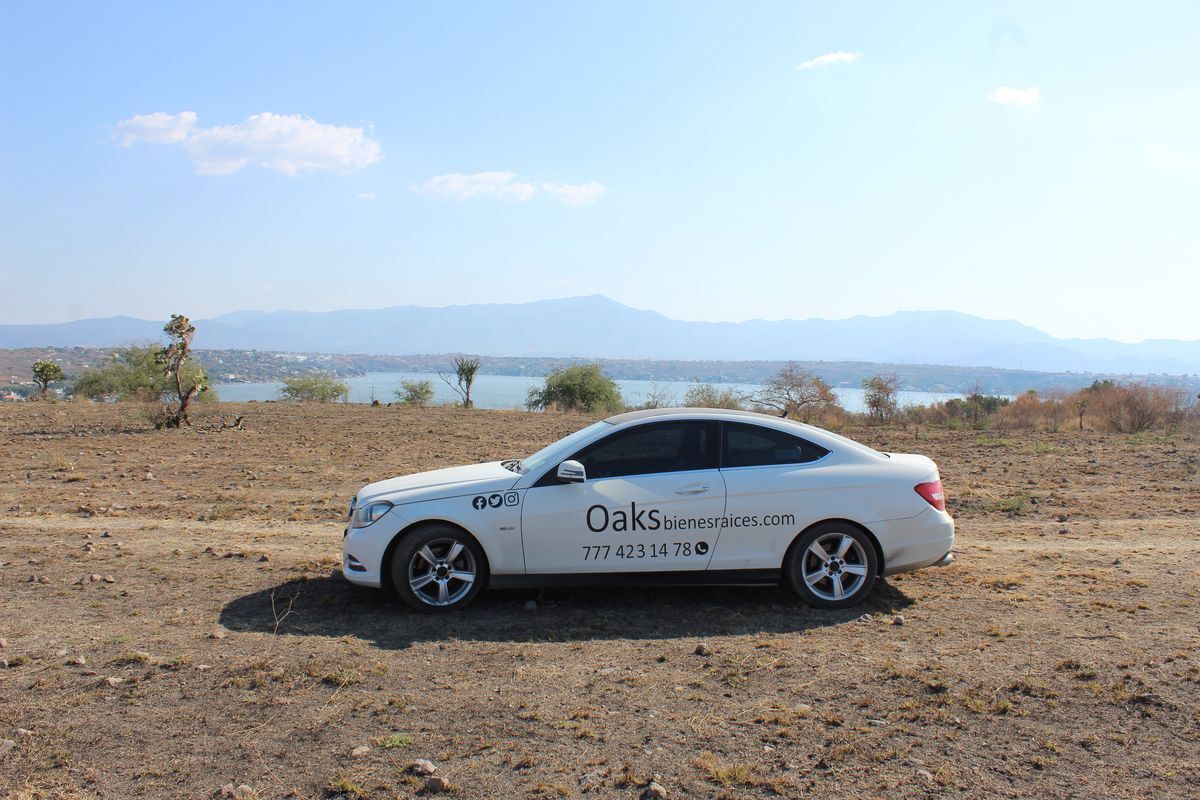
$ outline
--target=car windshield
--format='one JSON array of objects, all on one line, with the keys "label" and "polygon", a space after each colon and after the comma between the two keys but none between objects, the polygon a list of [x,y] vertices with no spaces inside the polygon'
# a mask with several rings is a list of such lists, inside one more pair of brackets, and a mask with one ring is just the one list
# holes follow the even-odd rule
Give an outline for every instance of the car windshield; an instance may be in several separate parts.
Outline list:
[{"label": "car windshield", "polygon": [[600,430],[606,428],[611,428],[611,422],[599,421],[554,442],[533,454],[521,460],[519,464],[519,471],[524,474],[541,469],[551,462],[560,460],[572,453],[583,443],[589,440]]}]

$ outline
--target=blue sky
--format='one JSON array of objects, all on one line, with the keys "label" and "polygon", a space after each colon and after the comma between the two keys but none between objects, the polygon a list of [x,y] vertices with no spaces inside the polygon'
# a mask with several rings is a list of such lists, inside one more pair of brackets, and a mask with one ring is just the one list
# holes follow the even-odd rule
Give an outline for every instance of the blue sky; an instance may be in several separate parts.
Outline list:
[{"label": "blue sky", "polygon": [[684,319],[806,318],[950,308],[993,318],[1014,318],[1063,336],[1200,338],[1200,48],[1200,4],[943,3],[267,4],[4,3],[0,18],[0,322],[41,322],[120,314],[160,319],[177,310],[199,318],[241,309],[313,309],[520,301],[594,293]]}]

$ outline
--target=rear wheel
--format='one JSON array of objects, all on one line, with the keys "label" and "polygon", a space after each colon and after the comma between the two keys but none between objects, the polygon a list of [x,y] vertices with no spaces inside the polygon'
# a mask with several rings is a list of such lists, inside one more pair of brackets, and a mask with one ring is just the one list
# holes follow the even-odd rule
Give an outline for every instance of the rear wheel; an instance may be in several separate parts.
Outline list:
[{"label": "rear wheel", "polygon": [[482,587],[486,576],[486,564],[482,550],[472,537],[460,529],[446,525],[429,525],[405,536],[393,552],[390,567],[393,588],[404,602],[417,611],[435,613],[463,607],[472,601]]},{"label": "rear wheel", "polygon": [[825,608],[840,608],[856,605],[863,601],[873,586],[878,569],[877,556],[872,542],[862,530],[845,523],[829,522],[816,526],[801,536],[791,550],[785,569],[786,578],[791,588],[813,606]]}]

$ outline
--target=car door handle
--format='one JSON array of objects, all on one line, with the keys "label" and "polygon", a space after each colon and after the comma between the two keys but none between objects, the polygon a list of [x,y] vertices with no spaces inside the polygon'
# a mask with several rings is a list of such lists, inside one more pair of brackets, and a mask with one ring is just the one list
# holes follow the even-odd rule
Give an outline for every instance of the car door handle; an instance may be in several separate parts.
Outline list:
[{"label": "car door handle", "polygon": [[680,495],[699,494],[707,492],[710,488],[708,484],[691,484],[677,489],[675,493]]}]

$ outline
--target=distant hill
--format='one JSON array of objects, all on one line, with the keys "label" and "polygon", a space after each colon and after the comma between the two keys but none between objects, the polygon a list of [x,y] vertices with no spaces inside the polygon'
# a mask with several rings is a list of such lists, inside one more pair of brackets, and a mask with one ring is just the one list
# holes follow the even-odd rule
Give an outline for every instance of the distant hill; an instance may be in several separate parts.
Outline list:
[{"label": "distant hill", "polygon": [[[1102,339],[1061,339],[1012,320],[991,320],[951,311],[906,311],[884,316],[860,316],[839,320],[820,319],[718,323],[673,320],[655,312],[633,309],[600,295],[516,304],[482,304],[434,308],[415,306],[324,312],[238,312],[197,322],[197,348],[387,355],[458,352],[497,356],[539,357],[562,356],[636,359],[862,361],[1055,371],[1143,374],[1200,374],[1200,341],[1148,340],[1133,345]],[[119,317],[43,325],[0,325],[0,347],[109,346],[158,338],[163,322]]]}]

